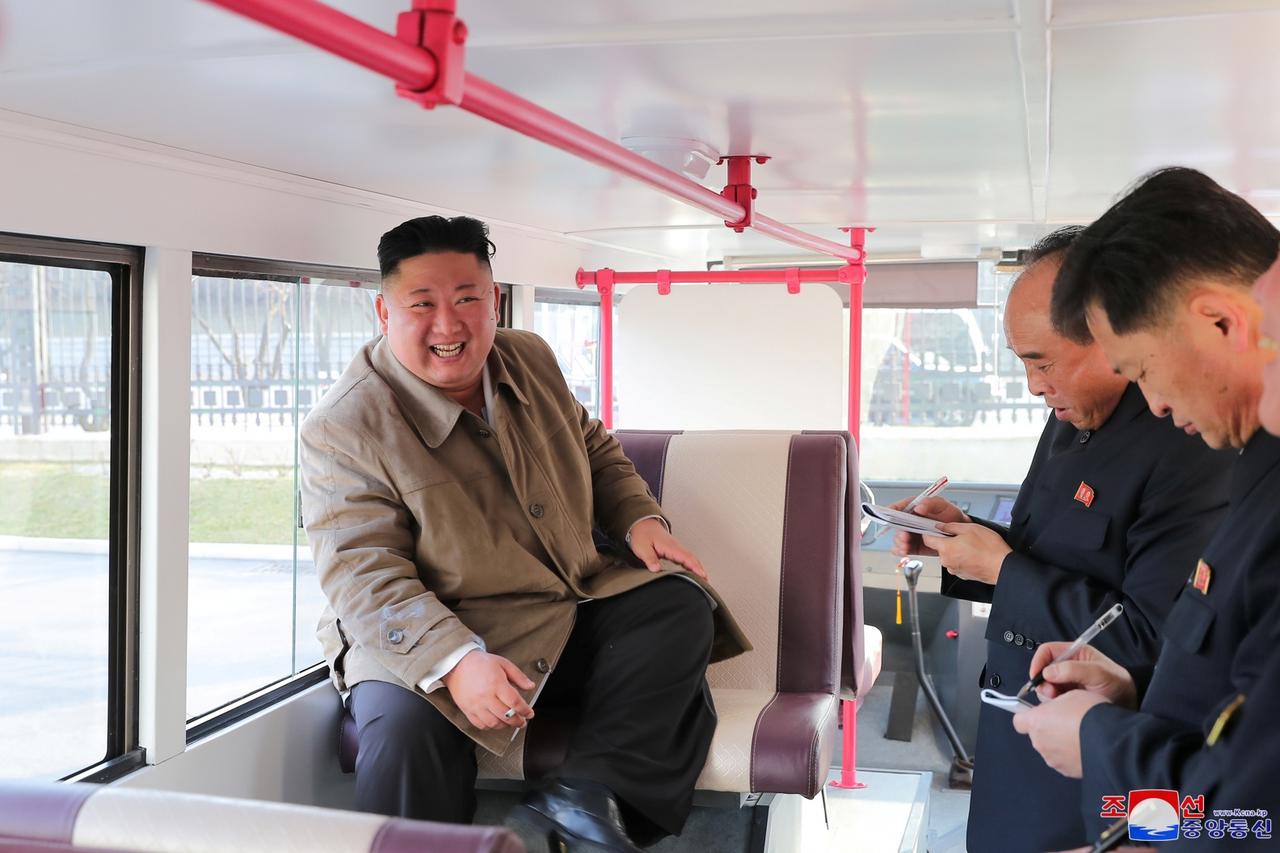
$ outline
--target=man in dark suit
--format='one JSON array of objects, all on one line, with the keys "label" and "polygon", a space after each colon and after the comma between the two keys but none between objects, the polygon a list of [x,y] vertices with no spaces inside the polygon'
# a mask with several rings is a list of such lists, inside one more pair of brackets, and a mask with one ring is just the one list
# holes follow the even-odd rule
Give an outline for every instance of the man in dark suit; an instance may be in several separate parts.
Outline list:
[{"label": "man in dark suit", "polygon": [[[1158,653],[1160,628],[1183,580],[1225,510],[1230,460],[1148,412],[1138,388],[1113,372],[1095,343],[1062,338],[1050,325],[1049,306],[1054,277],[1081,228],[1067,228],[1050,235],[1030,250],[1027,267],[1009,294],[1004,320],[1007,343],[1025,366],[1029,389],[1054,408],[1014,507],[1009,529],[971,518],[940,497],[920,503],[914,512],[943,521],[952,538],[896,535],[895,552],[938,553],[945,568],[942,589],[946,595],[993,603],[987,627],[988,656],[981,686],[1012,693],[1024,682],[1034,648],[1043,640],[1079,634],[1105,609],[1121,601],[1125,613],[1098,641],[1115,657],[1133,664],[1149,663]],[[985,704],[981,709],[967,845],[972,853],[1057,849],[1082,843],[1087,836],[1079,815],[1061,805],[1079,801],[1079,783],[1053,772],[1013,729],[1008,712]]]},{"label": "man in dark suit", "polygon": [[[1046,667],[1045,704],[1017,715],[1014,721],[1050,765],[1066,775],[1083,779],[1081,810],[1093,833],[1102,829],[1101,797],[1143,788],[1180,788],[1204,758],[1205,720],[1215,720],[1238,693],[1249,693],[1271,652],[1272,615],[1280,573],[1280,440],[1259,429],[1258,408],[1265,366],[1274,358],[1274,346],[1260,345],[1260,310],[1248,288],[1275,260],[1280,233],[1245,201],[1192,169],[1167,169],[1148,176],[1084,233],[1058,276],[1053,303],[1054,322],[1068,335],[1092,334],[1118,372],[1138,382],[1152,410],[1213,447],[1236,447],[1229,513],[1191,570],[1164,627],[1164,641],[1156,667],[1121,666],[1094,648],[1086,650],[1078,660]],[[1061,649],[1054,643],[1038,650],[1032,664],[1036,672]]]}]

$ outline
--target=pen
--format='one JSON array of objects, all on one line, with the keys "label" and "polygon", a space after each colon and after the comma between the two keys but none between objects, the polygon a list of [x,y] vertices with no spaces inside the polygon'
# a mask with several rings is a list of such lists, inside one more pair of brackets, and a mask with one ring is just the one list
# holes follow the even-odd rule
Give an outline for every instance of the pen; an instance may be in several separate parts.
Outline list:
[{"label": "pen", "polygon": [[[1119,617],[1123,611],[1122,603],[1117,603],[1105,612],[1061,653],[1054,658],[1051,664],[1067,660]],[[1040,685],[1044,680],[1043,672],[1047,665],[1037,675],[1026,683],[1016,694],[1017,698],[1023,698],[1026,693]]]},{"label": "pen", "polygon": [[936,480],[935,482],[910,501],[904,509],[904,512],[910,512],[922,501],[927,498],[937,495],[948,485],[949,481],[948,477],[944,475]]},{"label": "pen", "polygon": [[1120,819],[1109,825],[1101,834],[1090,849],[1088,853],[1104,853],[1113,849],[1123,840],[1128,840],[1128,829],[1131,824],[1142,827],[1159,818],[1160,800],[1150,799],[1139,803],[1128,817]]}]

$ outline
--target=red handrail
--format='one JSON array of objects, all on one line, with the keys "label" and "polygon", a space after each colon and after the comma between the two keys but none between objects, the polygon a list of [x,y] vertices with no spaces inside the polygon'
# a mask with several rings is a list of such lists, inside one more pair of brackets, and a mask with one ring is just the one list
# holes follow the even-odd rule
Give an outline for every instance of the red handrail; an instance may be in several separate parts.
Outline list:
[{"label": "red handrail", "polygon": [[[472,113],[641,182],[726,221],[739,221],[746,215],[744,208],[710,189],[474,75],[466,74],[460,106]],[[397,82],[406,90],[423,91],[432,87],[441,71],[433,53],[377,29],[316,0],[206,0],[340,56]],[[862,251],[799,230],[756,213],[750,225],[759,232],[798,247],[852,261],[861,260]]]},{"label": "red handrail", "polygon": [[437,63],[433,55],[419,47],[402,41],[343,12],[316,0],[208,0],[214,4],[238,13],[346,59],[413,89],[425,89],[432,85],[438,73]]}]

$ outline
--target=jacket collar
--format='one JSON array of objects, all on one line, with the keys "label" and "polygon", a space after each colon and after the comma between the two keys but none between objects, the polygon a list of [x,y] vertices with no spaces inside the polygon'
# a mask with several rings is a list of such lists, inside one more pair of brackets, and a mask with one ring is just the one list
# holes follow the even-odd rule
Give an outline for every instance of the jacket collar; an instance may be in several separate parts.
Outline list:
[{"label": "jacket collar", "polygon": [[[381,336],[373,345],[370,354],[370,362],[374,370],[390,387],[407,419],[412,423],[429,448],[438,448],[450,434],[465,410],[463,406],[411,372],[395,357],[385,336]],[[501,331],[485,364],[495,389],[505,385],[522,404],[529,405],[528,400],[511,376],[500,353]]]}]

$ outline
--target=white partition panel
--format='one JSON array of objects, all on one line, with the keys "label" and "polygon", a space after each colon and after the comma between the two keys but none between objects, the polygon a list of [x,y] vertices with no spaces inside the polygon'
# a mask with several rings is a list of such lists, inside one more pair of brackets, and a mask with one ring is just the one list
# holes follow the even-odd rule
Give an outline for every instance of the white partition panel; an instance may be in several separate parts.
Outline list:
[{"label": "white partition panel", "polygon": [[617,427],[648,429],[839,429],[845,427],[843,383],[843,314],[841,300],[829,286],[806,284],[799,294],[790,295],[784,285],[729,285],[675,285],[668,296],[659,295],[654,286],[637,287],[627,293],[618,307],[614,362],[616,394],[620,405]]}]

